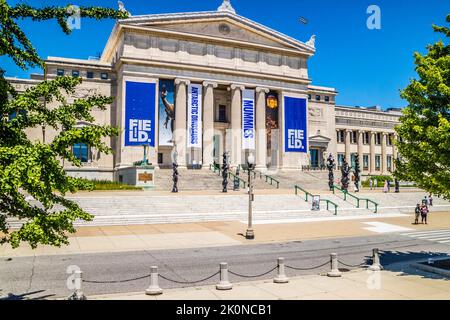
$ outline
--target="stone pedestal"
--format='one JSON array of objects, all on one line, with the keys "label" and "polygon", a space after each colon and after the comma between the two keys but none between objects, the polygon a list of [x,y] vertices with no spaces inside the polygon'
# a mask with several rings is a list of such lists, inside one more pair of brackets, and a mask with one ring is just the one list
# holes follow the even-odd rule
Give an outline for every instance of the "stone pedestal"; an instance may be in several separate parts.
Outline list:
[{"label": "stone pedestal", "polygon": [[145,165],[147,166],[137,166],[121,168],[117,170],[118,181],[122,183],[134,186],[143,188],[150,189],[155,187],[155,166]]}]

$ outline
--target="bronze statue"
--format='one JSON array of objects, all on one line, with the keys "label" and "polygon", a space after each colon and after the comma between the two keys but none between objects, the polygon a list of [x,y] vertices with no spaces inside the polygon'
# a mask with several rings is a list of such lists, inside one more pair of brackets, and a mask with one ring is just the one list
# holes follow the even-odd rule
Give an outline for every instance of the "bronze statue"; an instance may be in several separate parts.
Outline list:
[{"label": "bronze statue", "polygon": [[341,169],[342,175],[341,183],[342,185],[342,189],[346,191],[348,191],[349,181],[350,168],[346,160],[345,158]]},{"label": "bronze statue", "polygon": [[223,182],[222,180],[223,191],[221,192],[226,193],[227,193],[228,177],[229,165],[228,156],[228,152],[225,152],[223,155],[222,174]]},{"label": "bronze statue", "polygon": [[355,192],[359,192],[360,173],[361,172],[360,167],[359,158],[359,154],[356,154],[355,157],[355,166],[354,170],[355,182]]},{"label": "bronze statue", "polygon": [[330,154],[327,160],[327,167],[329,171],[329,176],[328,174],[329,181],[329,185],[330,191],[333,191],[334,187],[334,175],[335,161],[332,154]]}]

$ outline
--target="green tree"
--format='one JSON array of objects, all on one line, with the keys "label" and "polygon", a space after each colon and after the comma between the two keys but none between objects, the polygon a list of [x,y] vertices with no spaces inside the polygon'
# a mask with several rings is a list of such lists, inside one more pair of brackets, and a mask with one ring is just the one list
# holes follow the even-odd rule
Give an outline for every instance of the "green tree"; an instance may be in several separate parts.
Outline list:
[{"label": "green tree", "polygon": [[[118,130],[110,126],[93,125],[80,128],[75,126],[78,121],[95,122],[90,112],[94,108],[104,109],[113,102],[110,97],[94,96],[83,99],[78,99],[70,103],[64,98],[74,93],[77,85],[81,83],[81,78],[59,77],[52,81],[45,81],[19,95],[4,78],[4,70],[0,69],[0,244],[10,243],[15,249],[22,242],[28,242],[34,249],[39,244],[58,246],[68,243],[67,234],[75,232],[73,223],[77,218],[88,221],[93,218],[74,202],[65,199],[65,194],[76,192],[80,187],[89,188],[85,181],[67,176],[62,167],[61,160],[80,166],[80,162],[71,152],[71,146],[75,143],[85,143],[102,152],[112,152],[102,141],[104,137],[117,135]],[[0,56],[8,55],[21,68],[45,66],[35,49],[17,23],[18,20],[27,18],[37,21],[56,19],[63,31],[68,35],[71,31],[65,21],[72,15],[71,6],[35,8],[23,3],[16,6],[7,5],[6,0],[0,0]],[[122,19],[128,17],[128,13],[106,8],[90,7],[80,7],[79,17],[100,19],[107,18]],[[47,143],[32,141],[26,136],[26,129],[50,126],[59,132],[53,140]],[[20,229],[12,230],[8,224],[7,218],[19,219],[24,222]],[[53,108],[46,108],[52,102],[58,105]]]},{"label": "green tree", "polygon": [[[401,92],[401,97],[408,101],[408,106],[403,110],[403,115],[400,119],[401,124],[395,128],[400,138],[396,142],[401,157],[396,163],[396,177],[402,180],[413,181],[421,188],[429,192],[450,199],[450,46],[441,40],[437,43],[427,46],[427,55],[422,55],[416,52],[415,57],[416,71],[420,79],[411,80],[410,84]],[[433,25],[433,29],[446,37],[450,37],[450,29],[446,27],[440,27]],[[446,16],[446,21],[450,23],[450,15]]]}]

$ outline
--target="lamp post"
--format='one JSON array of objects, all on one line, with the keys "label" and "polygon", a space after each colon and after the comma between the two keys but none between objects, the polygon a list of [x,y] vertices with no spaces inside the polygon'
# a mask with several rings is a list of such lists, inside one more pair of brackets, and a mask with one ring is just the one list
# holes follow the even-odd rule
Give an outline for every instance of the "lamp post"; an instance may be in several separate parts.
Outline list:
[{"label": "lamp post", "polygon": [[254,232],[252,222],[252,203],[254,200],[253,189],[252,180],[251,175],[252,177],[252,172],[254,169],[255,163],[255,159],[254,154],[250,153],[247,158],[248,174],[248,187],[249,199],[248,220],[248,227],[246,233],[246,239],[250,240],[254,239]]}]

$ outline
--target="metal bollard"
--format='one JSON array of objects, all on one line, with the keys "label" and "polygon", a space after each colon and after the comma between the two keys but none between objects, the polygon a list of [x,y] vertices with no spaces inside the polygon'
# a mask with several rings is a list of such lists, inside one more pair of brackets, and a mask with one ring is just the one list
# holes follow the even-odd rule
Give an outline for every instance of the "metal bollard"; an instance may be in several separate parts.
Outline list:
[{"label": "metal bollard", "polygon": [[336,253],[333,253],[330,255],[331,271],[327,273],[327,276],[330,277],[341,277],[342,275],[338,268],[338,257]]},{"label": "metal bollard", "polygon": [[150,280],[150,284],[149,288],[145,290],[146,295],[160,295],[164,292],[163,291],[159,286],[158,281],[158,268],[157,266],[153,266],[149,269],[151,270]]},{"label": "metal bollard", "polygon": [[82,272],[81,270],[77,270],[74,272],[76,276],[77,277],[74,277],[79,279],[79,284],[78,288],[76,288],[72,295],[71,294],[68,298],[68,300],[88,300],[82,291],[81,286],[82,288]]},{"label": "metal bollard", "polygon": [[375,271],[380,271],[382,270],[382,266],[380,263],[379,250],[380,249],[376,248],[374,249],[373,250],[373,259],[372,264],[368,269],[368,270]]},{"label": "metal bollard", "polygon": [[216,285],[216,289],[219,290],[228,290],[232,289],[233,285],[229,282],[228,273],[228,264],[226,263],[220,263],[220,282]]},{"label": "metal bollard", "polygon": [[289,282],[289,278],[286,275],[285,271],[285,267],[284,258],[278,258],[277,260],[278,264],[277,269],[277,275],[273,280],[274,283],[278,283],[280,284]]}]

